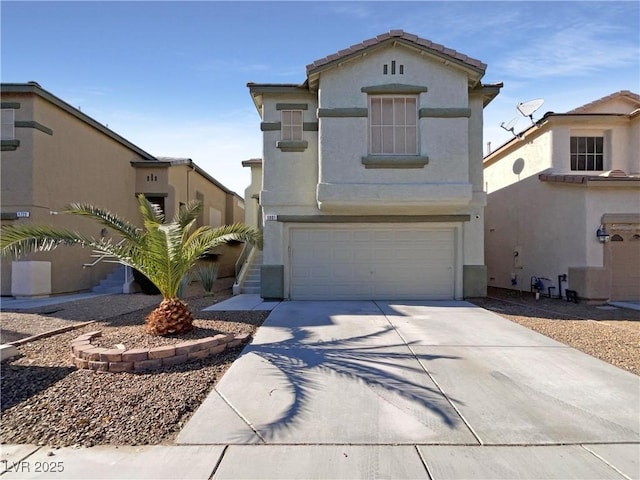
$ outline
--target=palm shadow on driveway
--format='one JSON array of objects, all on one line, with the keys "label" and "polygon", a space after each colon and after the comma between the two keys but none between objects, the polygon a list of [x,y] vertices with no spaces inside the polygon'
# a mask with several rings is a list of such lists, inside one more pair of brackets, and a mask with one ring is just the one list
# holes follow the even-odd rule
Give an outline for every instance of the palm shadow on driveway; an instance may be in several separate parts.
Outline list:
[{"label": "palm shadow on driveway", "polygon": [[[253,385],[238,385],[239,378],[231,376],[233,383],[222,381],[217,388],[222,397],[242,416],[264,442],[285,442],[316,441],[322,444],[329,440],[367,443],[366,438],[375,438],[394,428],[396,420],[398,432],[392,440],[402,443],[402,430],[408,431],[406,441],[410,442],[456,430],[467,431],[454,408],[425,371],[427,363],[441,359],[454,360],[458,357],[414,353],[380,311],[372,313],[383,319],[373,325],[365,323],[368,319],[341,320],[337,330],[333,324],[335,317],[295,322],[266,322],[261,333],[243,354],[247,362],[243,369],[252,370]],[[342,338],[333,338],[331,334],[337,334]]]}]

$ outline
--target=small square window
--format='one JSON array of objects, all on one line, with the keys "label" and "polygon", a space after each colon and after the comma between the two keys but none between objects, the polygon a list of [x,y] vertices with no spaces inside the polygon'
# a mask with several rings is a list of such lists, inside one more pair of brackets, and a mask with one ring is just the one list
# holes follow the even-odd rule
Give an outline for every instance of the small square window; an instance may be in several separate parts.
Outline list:
[{"label": "small square window", "polygon": [[303,141],[303,110],[281,110],[281,140],[286,141]]},{"label": "small square window", "polygon": [[570,161],[571,171],[602,171],[604,168],[604,141],[603,137],[585,136],[572,136],[570,139]]}]

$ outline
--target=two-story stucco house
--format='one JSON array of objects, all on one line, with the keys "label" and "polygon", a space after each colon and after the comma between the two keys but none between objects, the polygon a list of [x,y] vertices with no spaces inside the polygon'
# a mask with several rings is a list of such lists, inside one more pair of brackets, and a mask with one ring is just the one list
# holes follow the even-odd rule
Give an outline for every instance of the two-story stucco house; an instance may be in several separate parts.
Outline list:
[{"label": "two-story stucco house", "polygon": [[245,162],[246,166],[262,171],[259,189],[254,184],[246,191],[259,193],[259,206],[250,207],[263,214],[264,240],[261,293],[264,298],[319,299],[450,299],[487,294],[483,241],[485,195],[483,185],[482,158],[483,109],[499,92],[501,84],[482,85],[486,65],[465,55],[400,30],[394,30],[308,64],[304,84],[247,84],[261,118],[264,143],[262,161]]},{"label": "two-story stucco house", "polygon": [[620,91],[565,113],[549,113],[519,135],[486,156],[483,164],[488,196],[486,214],[486,256],[490,286],[529,291],[535,279],[544,278],[545,295],[552,286],[551,295],[563,296],[567,288],[576,292],[580,298],[595,302],[640,299],[640,96],[629,91]]},{"label": "two-story stucco house", "polygon": [[[137,194],[142,193],[161,206],[170,219],[184,202],[199,199],[204,203],[204,210],[198,223],[216,226],[244,221],[244,200],[223,186],[189,159],[159,158],[150,154],[34,82],[24,83],[4,83],[0,85],[2,122],[1,137],[1,221],[3,225],[27,222],[56,225],[78,231],[88,236],[109,237],[112,233],[95,223],[79,217],[59,214],[71,202],[89,203],[106,208],[133,222],[139,221]],[[113,263],[97,262],[91,251],[78,248],[63,248],[50,252],[33,254],[19,260],[3,259],[1,267],[1,295],[24,296],[58,294],[92,289],[115,268]],[[232,275],[239,248],[223,246],[220,253],[221,275]]]}]

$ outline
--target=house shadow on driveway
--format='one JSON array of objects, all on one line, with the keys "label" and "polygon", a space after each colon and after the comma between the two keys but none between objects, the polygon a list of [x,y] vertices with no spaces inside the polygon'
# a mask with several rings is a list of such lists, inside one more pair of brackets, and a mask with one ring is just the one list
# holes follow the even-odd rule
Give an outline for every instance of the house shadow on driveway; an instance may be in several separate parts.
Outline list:
[{"label": "house shadow on driveway", "polygon": [[223,443],[227,444],[268,443],[304,444],[311,443],[409,444],[419,442],[476,443],[475,439],[449,401],[432,380],[425,369],[426,364],[440,360],[456,361],[456,356],[415,354],[374,302],[284,302],[274,310],[258,332],[252,343],[232,366],[178,437],[177,443]]}]

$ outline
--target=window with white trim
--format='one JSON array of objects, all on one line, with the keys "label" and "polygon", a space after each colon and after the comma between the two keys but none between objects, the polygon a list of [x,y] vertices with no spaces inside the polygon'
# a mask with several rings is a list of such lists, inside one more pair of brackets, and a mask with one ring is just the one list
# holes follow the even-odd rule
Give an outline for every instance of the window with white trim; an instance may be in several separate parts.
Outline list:
[{"label": "window with white trim", "polygon": [[370,154],[377,155],[414,155],[418,153],[417,140],[417,125],[418,113],[416,96],[404,96],[380,95],[369,97],[370,148]]},{"label": "window with white trim", "polygon": [[604,168],[604,138],[601,136],[570,136],[570,159],[572,171],[602,171]]},{"label": "window with white trim", "polygon": [[0,140],[15,140],[15,109],[1,109],[1,119]]},{"label": "window with white trim", "polygon": [[303,141],[303,110],[281,110],[281,141]]}]

